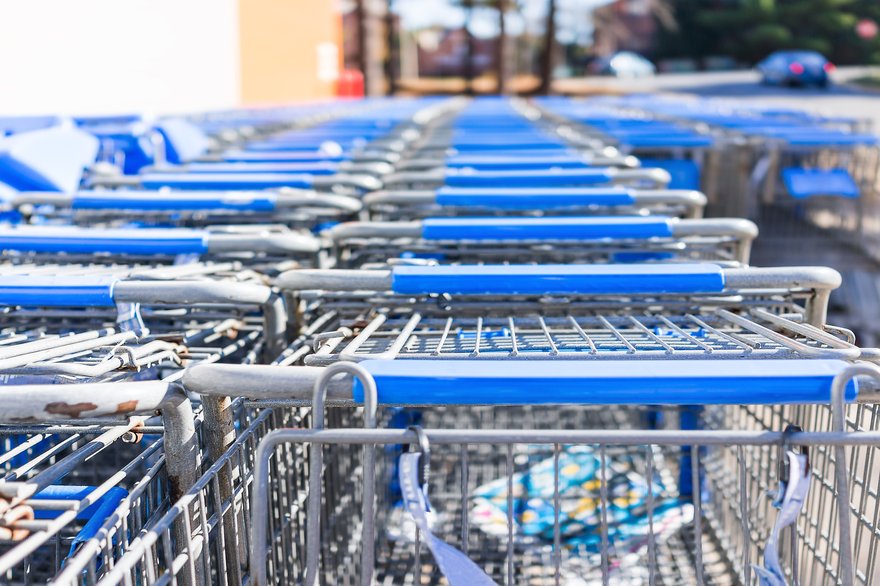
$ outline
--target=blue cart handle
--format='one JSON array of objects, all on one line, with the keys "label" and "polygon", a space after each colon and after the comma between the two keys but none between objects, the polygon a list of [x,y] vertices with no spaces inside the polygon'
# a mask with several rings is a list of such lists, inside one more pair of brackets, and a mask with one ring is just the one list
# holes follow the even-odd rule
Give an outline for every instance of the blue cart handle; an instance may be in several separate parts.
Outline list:
[{"label": "blue cart handle", "polygon": [[24,252],[90,254],[101,253],[159,255],[202,254],[209,251],[209,235],[208,231],[181,229],[93,229],[63,226],[22,226],[14,228],[0,228],[0,250]]},{"label": "blue cart handle", "polygon": [[178,281],[132,280],[106,275],[52,276],[19,274],[4,276],[0,285],[0,306],[41,307],[112,307],[119,303],[142,303],[156,305],[220,304],[237,306],[248,305],[264,306],[274,301],[273,292],[269,287],[247,283],[202,280]]},{"label": "blue cart handle", "polygon": [[[814,360],[704,360],[640,361],[637,368],[622,368],[622,361],[494,360],[370,360],[359,363],[375,378],[380,404],[417,405],[501,405],[542,404],[620,405],[773,404],[829,403],[833,380],[852,364],[844,360],[818,359]],[[858,393],[857,382],[851,380],[846,389],[846,401],[854,401]],[[363,403],[363,388],[356,380],[353,384],[353,399]]]},{"label": "blue cart handle", "polygon": [[545,169],[553,167],[581,168],[587,166],[586,158],[574,153],[558,154],[554,153],[547,155],[537,155],[526,157],[513,157],[498,155],[470,154],[452,155],[445,160],[445,166],[451,168],[471,168],[479,170],[508,170]]},{"label": "blue cart handle", "polygon": [[326,162],[337,163],[348,159],[344,154],[337,154],[325,153],[318,151],[302,151],[278,152],[273,154],[269,153],[238,151],[228,151],[219,155],[218,159],[225,162],[232,163],[315,163]]},{"label": "blue cart handle", "polygon": [[437,206],[453,208],[471,208],[489,210],[560,210],[592,207],[613,208],[665,206],[681,207],[687,216],[693,218],[700,217],[707,200],[705,195],[695,190],[665,189],[642,190],[619,187],[533,188],[458,188],[444,187],[434,190],[382,190],[365,195],[362,202],[369,207],[388,205],[411,206]]},{"label": "blue cart handle", "polygon": [[255,190],[293,188],[298,189],[313,189],[328,191],[336,187],[345,187],[362,192],[380,189],[383,183],[376,177],[366,174],[350,173],[327,175],[317,175],[286,173],[205,173],[149,172],[136,176],[94,176],[89,179],[89,186],[126,187],[138,187],[148,190],[170,189],[179,190],[219,191],[228,190]]},{"label": "blue cart handle", "polygon": [[[335,225],[326,234],[337,244],[364,238],[390,240],[402,238],[441,241],[557,241],[564,240],[581,242],[665,239],[713,238],[742,243],[744,255],[748,253],[748,246],[758,234],[758,228],[753,222],[739,218],[681,219],[662,216],[609,216],[511,217],[503,218],[491,217],[458,217],[434,218],[405,222],[348,222]],[[747,262],[747,258],[740,258],[741,262]]]},{"label": "blue cart handle", "polygon": [[[439,266],[399,266],[384,270],[304,269],[284,272],[276,278],[275,285],[286,290],[366,291],[389,291],[405,294],[437,294],[448,293],[486,295],[520,294],[537,295],[552,293],[599,295],[612,294],[717,293],[725,291],[762,290],[814,291],[814,302],[822,298],[826,303],[830,292],[841,285],[841,275],[833,269],[825,267],[722,268],[712,264],[683,263],[677,264],[545,265],[461,265]],[[810,323],[825,323],[822,319],[809,318]]]},{"label": "blue cart handle", "polygon": [[422,221],[422,238],[428,240],[570,240],[632,239],[643,240],[653,238],[670,238],[673,234],[673,220],[667,217],[630,216],[608,217],[590,217],[512,218],[429,218]]},{"label": "blue cart handle", "polygon": [[662,187],[669,183],[671,177],[667,171],[660,169],[623,169],[613,168],[564,169],[537,171],[495,171],[447,170],[444,179],[445,186],[452,187],[514,188],[519,187],[556,187],[627,183],[642,183],[653,186]]},{"label": "blue cart handle", "polygon": [[274,189],[287,187],[300,188],[312,188],[314,184],[314,176],[306,174],[266,173],[241,174],[221,173],[197,173],[193,174],[177,173],[144,173],[139,176],[141,188],[155,190],[163,188],[182,190],[247,190]]},{"label": "blue cart handle", "polygon": [[288,254],[303,253],[313,254],[320,250],[320,241],[309,233],[290,231],[265,231],[261,230],[227,233],[175,228],[95,229],[63,226],[49,227],[20,226],[15,228],[0,228],[0,250],[23,252],[96,254],[101,253],[128,255],[155,255],[174,256],[184,254],[193,254],[241,252],[254,252]]},{"label": "blue cart handle", "polygon": [[237,192],[179,193],[164,191],[135,191],[121,190],[107,191],[80,191],[71,195],[69,202],[73,210],[117,210],[140,211],[229,211],[272,212],[277,208],[277,194],[270,192]]},{"label": "blue cart handle", "polygon": [[328,162],[306,163],[249,163],[209,162],[194,162],[171,168],[163,168],[161,172],[204,174],[284,174],[307,175],[331,175],[339,171],[339,164]]},{"label": "blue cart handle", "polygon": [[504,295],[655,293],[713,293],[724,291],[725,278],[722,269],[718,265],[692,263],[688,264],[573,265],[465,265],[443,266],[397,266],[390,270],[353,270],[311,269],[288,271],[279,276],[275,283],[281,288],[293,290],[355,290],[390,291],[400,294],[427,294]]},{"label": "blue cart handle", "polygon": [[59,277],[23,275],[5,276],[0,284],[0,305],[5,306],[38,307],[111,307],[115,305],[113,294],[114,288],[120,279],[107,276],[79,276]]},{"label": "blue cart handle", "polygon": [[415,266],[393,267],[391,274],[391,291],[401,294],[419,294],[442,293],[469,295],[503,295],[657,293],[693,293],[720,292],[724,290],[724,276],[719,266],[706,264],[664,265],[501,265]]}]

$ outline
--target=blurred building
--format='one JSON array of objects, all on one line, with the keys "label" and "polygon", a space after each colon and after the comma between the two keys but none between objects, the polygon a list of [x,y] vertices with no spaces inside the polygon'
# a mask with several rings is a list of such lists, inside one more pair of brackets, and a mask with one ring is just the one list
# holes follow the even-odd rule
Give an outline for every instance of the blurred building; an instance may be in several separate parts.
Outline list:
[{"label": "blurred building", "polygon": [[238,0],[238,19],[241,83],[241,98],[245,103],[264,102],[287,102],[292,100],[321,98],[334,96],[342,58],[342,20],[335,2],[307,0],[282,1],[274,0]]},{"label": "blurred building", "polygon": [[[418,72],[421,77],[455,77],[464,76],[468,57],[466,33],[464,29],[456,29],[422,30],[418,35]],[[489,39],[473,38],[473,47],[472,70],[474,76],[478,76],[489,71],[494,68],[496,39]],[[433,36],[437,39],[425,40]]]},{"label": "blurred building", "polygon": [[69,114],[194,111],[226,108],[245,103],[277,103],[334,96],[342,55],[341,16],[335,2],[327,0],[171,0],[41,0],[37,2],[0,2],[0,20],[5,26],[0,39],[0,114]]}]

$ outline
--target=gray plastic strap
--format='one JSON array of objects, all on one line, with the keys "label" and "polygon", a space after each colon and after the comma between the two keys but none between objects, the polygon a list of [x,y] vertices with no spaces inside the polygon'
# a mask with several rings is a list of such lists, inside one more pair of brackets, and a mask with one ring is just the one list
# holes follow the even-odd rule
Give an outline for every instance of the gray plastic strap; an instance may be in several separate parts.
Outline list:
[{"label": "gray plastic strap", "polygon": [[419,470],[420,452],[409,452],[401,455],[399,469],[399,479],[405,506],[423,536],[442,574],[446,579],[449,586],[498,586],[491,578],[462,552],[433,535],[426,516],[429,506],[427,496],[427,486],[419,486]]},{"label": "gray plastic strap", "polygon": [[772,531],[765,545],[764,556],[764,567],[754,566],[761,586],[789,586],[779,559],[779,539],[783,529],[795,523],[800,513],[809,492],[810,480],[809,460],[806,454],[799,454],[792,451],[786,451],[788,470],[788,483],[780,482],[774,505],[780,509]]}]

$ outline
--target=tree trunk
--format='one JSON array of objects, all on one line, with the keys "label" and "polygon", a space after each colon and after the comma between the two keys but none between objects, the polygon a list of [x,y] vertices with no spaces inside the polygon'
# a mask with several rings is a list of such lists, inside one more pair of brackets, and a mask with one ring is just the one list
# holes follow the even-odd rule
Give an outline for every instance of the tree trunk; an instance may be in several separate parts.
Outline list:
[{"label": "tree trunk", "polygon": [[505,15],[507,4],[507,0],[497,0],[499,33],[496,50],[496,72],[497,80],[496,93],[500,95],[505,93],[506,78],[507,38],[505,23]]},{"label": "tree trunk", "polygon": [[541,62],[541,81],[538,92],[545,95],[550,93],[552,82],[554,62],[555,28],[556,4],[556,0],[548,0],[547,17],[545,31],[544,49]]},{"label": "tree trunk", "polygon": [[474,77],[475,42],[469,28],[473,14],[473,0],[463,0],[463,6],[466,12],[466,18],[464,28],[466,43],[466,51],[464,68],[465,86],[465,93],[469,95],[473,95],[474,91],[473,83]]},{"label": "tree trunk", "polygon": [[356,0],[355,5],[355,11],[357,34],[357,66],[363,76],[365,92],[369,85],[369,68],[367,62],[367,33],[365,3],[366,0]]},{"label": "tree trunk", "polygon": [[387,91],[388,95],[394,95],[396,91],[397,70],[399,59],[399,50],[396,38],[394,15],[392,10],[393,0],[387,0],[386,7],[385,26],[387,49],[387,58],[385,71],[387,82]]}]

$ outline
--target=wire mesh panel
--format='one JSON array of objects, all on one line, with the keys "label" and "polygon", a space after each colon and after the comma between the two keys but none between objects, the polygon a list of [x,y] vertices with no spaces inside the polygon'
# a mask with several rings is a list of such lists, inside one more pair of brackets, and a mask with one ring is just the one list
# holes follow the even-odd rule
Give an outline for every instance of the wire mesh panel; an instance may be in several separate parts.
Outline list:
[{"label": "wire mesh panel", "polygon": [[647,311],[624,315],[598,311],[564,312],[560,315],[521,312],[516,316],[498,316],[487,310],[485,316],[439,316],[401,309],[376,312],[361,319],[339,319],[336,330],[314,337],[314,354],[305,357],[305,364],[318,365],[340,360],[393,359],[567,359],[643,359],[730,358],[839,357],[854,356],[855,347],[845,338],[758,307],[750,311],[735,312],[722,308],[680,315]]},{"label": "wire mesh panel", "polygon": [[[431,439],[429,492],[431,496],[430,536],[418,535],[397,501],[380,485],[377,490],[373,567],[355,569],[354,564],[368,535],[355,535],[343,546],[324,543],[320,549],[319,583],[357,581],[366,573],[378,581],[407,584],[445,584],[442,570],[428,550],[427,540],[439,538],[460,550],[497,584],[678,583],[685,577],[701,584],[745,584],[756,574],[751,564],[764,567],[763,553],[775,517],[764,487],[774,487],[778,477],[769,453],[781,451],[783,433],[715,432],[638,432],[590,430],[582,432],[591,441],[572,442],[579,432],[506,430],[485,433],[440,429],[424,432]],[[779,539],[784,575],[810,577],[821,571],[834,580],[838,558],[824,556],[832,550],[813,545],[814,536],[830,533],[825,545],[832,543],[836,517],[833,494],[822,485],[834,485],[833,466],[813,465],[810,486],[820,490],[806,502],[796,521],[797,540]],[[303,430],[278,437],[291,442],[351,443],[349,454],[361,452],[360,442],[382,446],[393,435],[404,436],[407,432],[378,431],[318,438]],[[703,491],[686,492],[672,473],[684,450],[692,459],[694,481],[705,482]],[[846,441],[845,436],[819,433],[792,436],[786,447],[797,453],[800,441],[809,439],[810,452]],[[379,457],[378,479],[395,475],[394,459]],[[721,518],[730,511],[747,511],[747,522],[728,524]],[[719,458],[731,466],[715,485]],[[345,521],[347,527],[362,527],[358,517]],[[322,527],[333,541],[334,522]],[[328,522],[336,509],[322,510]],[[873,562],[863,559],[860,572]],[[732,546],[736,542],[747,544],[745,549]],[[472,440],[454,439],[463,433]],[[853,435],[852,445],[862,441]]]}]

